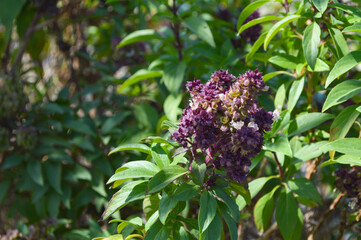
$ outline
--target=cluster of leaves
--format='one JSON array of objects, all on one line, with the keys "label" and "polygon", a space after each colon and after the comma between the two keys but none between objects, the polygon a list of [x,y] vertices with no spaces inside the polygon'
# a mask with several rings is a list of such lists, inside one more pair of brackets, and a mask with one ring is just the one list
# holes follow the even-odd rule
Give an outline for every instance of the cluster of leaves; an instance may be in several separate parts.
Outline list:
[{"label": "cluster of leaves", "polygon": [[[236,239],[244,237],[246,233],[252,238],[272,239],[279,236],[285,239],[316,239],[342,237],[346,232],[351,236],[358,236],[360,231],[360,209],[348,206],[349,200],[343,191],[336,195],[334,173],[336,169],[361,164],[360,152],[361,141],[359,117],[360,113],[361,75],[356,67],[361,62],[360,51],[361,13],[356,3],[324,0],[284,1],[258,0],[247,5],[239,15],[236,32],[233,27],[229,31],[240,34],[258,24],[263,24],[262,33],[253,44],[244,44],[240,51],[233,43],[233,38],[220,41],[214,32],[220,33],[225,25],[207,14],[198,14],[187,7],[198,10],[196,4],[175,0],[172,5],[160,4],[158,16],[162,15],[162,9],[170,10],[173,23],[170,28],[139,30],[128,35],[120,42],[119,47],[142,40],[150,40],[154,47],[162,46],[162,52],[149,60],[149,69],[142,69],[123,82],[120,91],[150,77],[160,77],[170,94],[164,105],[164,111],[170,121],[177,119],[182,96],[179,92],[185,76],[206,78],[217,69],[212,62],[218,51],[218,66],[243,71],[257,67],[264,72],[264,80],[274,93],[274,97],[264,94],[258,99],[268,111],[279,110],[281,119],[273,123],[272,130],[265,134],[265,144],[260,154],[252,160],[247,188],[226,178],[208,184],[211,169],[207,168],[203,160],[190,161],[192,154],[187,155],[173,142],[164,138],[153,137],[143,140],[149,144],[121,145],[110,153],[127,150],[133,150],[145,153],[144,160],[129,162],[119,168],[109,181],[115,187],[122,187],[113,196],[103,215],[104,220],[129,205],[136,204],[143,198],[142,213],[139,217],[112,221],[119,223],[114,239]],[[262,16],[262,7],[280,9],[275,15]],[[260,7],[261,16],[252,20],[246,19]],[[331,212],[337,212],[333,222],[327,222]],[[178,125],[166,122],[172,133]],[[178,33],[181,26],[188,30],[184,35]],[[219,61],[221,57],[227,51],[227,61]],[[197,37],[186,37],[194,32]],[[359,174],[353,174],[352,178],[359,178]],[[204,50],[206,43],[212,46]],[[324,231],[326,227],[333,230]],[[228,23],[233,24],[229,18]]]}]

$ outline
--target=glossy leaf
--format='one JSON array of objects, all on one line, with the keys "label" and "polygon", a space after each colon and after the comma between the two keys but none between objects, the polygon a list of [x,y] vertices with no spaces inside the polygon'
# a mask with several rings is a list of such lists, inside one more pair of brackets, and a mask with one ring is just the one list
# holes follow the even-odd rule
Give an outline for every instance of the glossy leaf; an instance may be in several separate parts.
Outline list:
[{"label": "glossy leaf", "polygon": [[240,29],[245,20],[257,9],[266,3],[270,1],[271,0],[259,0],[254,2],[253,2],[247,5],[242,11],[238,19],[237,24],[237,29]]},{"label": "glossy leaf", "polygon": [[260,198],[255,205],[253,211],[254,221],[257,228],[260,232],[263,232],[268,228],[272,218],[274,210],[274,202],[275,200],[273,196],[274,192],[275,191],[271,191]]},{"label": "glossy leaf", "polygon": [[161,71],[151,71],[144,69],[140,69],[142,70],[139,70],[135,73],[132,76],[122,83],[122,84],[117,90],[119,94],[123,89],[124,89],[133,85],[141,81],[146,79],[150,79],[163,76],[163,72]]},{"label": "glossy leaf", "polygon": [[162,197],[159,204],[159,218],[162,224],[166,224],[165,223],[170,212],[172,210],[175,208],[178,202],[171,197],[164,193],[162,196]]},{"label": "glossy leaf", "polygon": [[154,164],[150,162],[146,161],[134,161],[126,163],[122,166],[122,170],[116,173],[108,180],[107,184],[109,184],[116,181],[124,179],[133,178],[139,178],[146,177],[150,178],[154,176],[160,169]]},{"label": "glossy leaf", "polygon": [[153,159],[156,163],[159,168],[161,169],[170,164],[170,159],[169,159],[167,154],[164,150],[159,144],[155,144],[151,149],[151,155]]},{"label": "glossy leaf", "polygon": [[294,81],[291,86],[289,91],[288,104],[288,109],[291,113],[292,111],[296,105],[297,102],[303,90],[304,86],[304,77],[301,77],[303,78]]},{"label": "glossy leaf", "polygon": [[344,4],[338,3],[333,3],[328,6],[333,7],[341,10],[348,13],[352,14],[361,18],[361,10],[355,7]]},{"label": "glossy leaf", "polygon": [[292,122],[290,124],[288,131],[289,136],[293,136],[304,132],[318,126],[324,122],[333,118],[334,118],[334,115],[330,114],[323,113],[319,113],[315,112],[316,113],[306,113],[299,116]]},{"label": "glossy leaf", "polygon": [[197,185],[196,185],[189,183],[183,182],[180,186],[176,188],[175,192],[171,195],[171,198],[178,201],[186,201],[192,198],[197,196],[200,192],[200,187]]},{"label": "glossy leaf", "polygon": [[266,16],[255,19],[252,20],[241,26],[241,27],[238,32],[238,36],[239,35],[244,31],[249,28],[253,26],[261,23],[275,20],[279,20],[283,18],[275,16],[269,15],[271,16]]},{"label": "glossy leaf", "polygon": [[267,32],[265,32],[260,35],[260,36],[253,45],[251,49],[247,55],[246,56],[246,62],[250,62],[253,57],[258,50],[264,42],[265,39],[267,35]]},{"label": "glossy leaf", "polygon": [[320,156],[326,152],[327,151],[321,150],[319,148],[327,143],[327,141],[320,141],[318,142],[313,143],[304,146],[300,149],[294,154],[294,157],[303,161],[307,161],[315,158]]},{"label": "glossy leaf", "polygon": [[339,29],[331,27],[329,30],[330,34],[336,48],[336,50],[339,59],[349,53],[348,45],[342,33]]},{"label": "glossy leaf", "polygon": [[323,167],[334,164],[350,164],[354,165],[361,166],[361,157],[357,156],[349,155],[343,155],[337,158],[338,159],[332,160],[333,159],[323,162],[321,165],[321,167]]},{"label": "glossy leaf", "polygon": [[266,50],[269,44],[272,39],[281,29],[282,28],[291,22],[301,17],[300,15],[291,15],[284,18],[278,22],[274,25],[272,27],[268,32],[264,42],[264,50]]},{"label": "glossy leaf", "polygon": [[354,105],[346,108],[341,111],[337,116],[333,122],[330,128],[330,141],[333,141],[339,139],[344,138],[355,121],[360,114],[361,113],[356,110],[358,106],[359,105]]},{"label": "glossy leaf", "polygon": [[311,69],[310,66],[307,66],[307,70],[311,72],[320,72],[329,71],[330,69],[330,67],[325,62],[318,58],[317,57],[316,63],[314,69]]},{"label": "glossy leaf", "polygon": [[143,152],[144,153],[149,154],[151,153],[151,149],[146,145],[137,143],[132,143],[134,144],[124,144],[120,145],[111,151],[108,155],[110,155],[117,152],[122,151],[130,150]]},{"label": "glossy leaf", "polygon": [[218,205],[219,206],[221,211],[220,211],[222,215],[224,220],[226,223],[227,224],[230,235],[231,240],[237,240],[238,236],[237,226],[235,221],[234,220],[231,216],[229,210],[223,202],[219,202]]},{"label": "glossy leaf", "polygon": [[148,193],[154,193],[161,190],[162,189],[170,183],[188,172],[187,170],[179,166],[175,165],[172,165],[165,167],[158,172],[149,182],[148,189]]},{"label": "glossy leaf", "polygon": [[330,92],[327,97],[323,106],[322,112],[323,110],[323,112],[332,107],[346,101],[356,95],[360,93],[361,93],[361,80],[349,80],[342,82],[334,87]]},{"label": "glossy leaf", "polygon": [[149,40],[150,39],[161,38],[161,37],[155,30],[151,29],[145,29],[143,30],[138,30],[134,32],[131,33],[125,37],[124,38],[117,46],[117,48],[123,47],[130,44],[141,41]]},{"label": "glossy leaf", "polygon": [[171,230],[172,229],[168,226],[162,225],[162,223],[158,220],[152,225],[146,233],[144,240],[149,240],[162,239],[166,239],[169,237]]},{"label": "glossy leaf", "polygon": [[345,154],[356,156],[360,156],[361,154],[361,139],[357,138],[345,138],[343,139],[339,139],[332,142],[326,144],[321,147],[320,148],[320,149],[328,151],[336,151]]},{"label": "glossy leaf", "polygon": [[272,139],[272,143],[271,141],[267,141],[264,146],[263,148],[270,151],[282,153],[288,156],[292,157],[293,154],[291,149],[290,144],[287,137],[283,134],[280,134],[275,137],[277,138]]},{"label": "glossy leaf", "polygon": [[236,203],[234,198],[232,197],[221,188],[219,187],[215,187],[214,190],[216,194],[219,198],[223,200],[223,201],[227,206],[228,207],[233,218],[236,222],[239,222],[240,218],[240,211]]},{"label": "glossy leaf", "polygon": [[145,198],[146,189],[147,187],[148,181],[144,180],[140,180],[138,181],[134,181],[129,183],[122,187],[119,191],[115,193],[109,202],[102,216],[103,221],[112,215],[121,208],[123,207],[130,202],[137,200],[139,200]]},{"label": "glossy leaf", "polygon": [[343,57],[338,61],[336,63],[334,67],[329,74],[326,80],[325,88],[326,87],[328,87],[335,79],[339,77],[353,68],[361,62],[361,51],[354,51],[349,53]]},{"label": "glossy leaf", "polygon": [[313,23],[306,27],[305,31],[304,32],[304,36],[302,42],[303,49],[304,55],[309,66],[313,69],[315,68],[318,52],[318,45],[320,44],[321,38],[321,30],[319,26],[316,22],[313,22]]},{"label": "glossy leaf", "polygon": [[277,66],[287,69],[296,69],[297,65],[299,64],[299,62],[298,58],[291,55],[281,54],[279,54],[268,59],[268,63],[269,62]]},{"label": "glossy leaf", "polygon": [[289,187],[293,192],[302,197],[307,198],[311,200],[320,204],[322,203],[322,201],[321,197],[316,188],[311,181],[305,178],[294,178],[290,180],[287,183]]},{"label": "glossy leaf", "polygon": [[312,0],[313,3],[317,10],[322,14],[324,13],[324,12],[327,8],[327,7],[329,0]]},{"label": "glossy leaf", "polygon": [[289,76],[293,77],[295,76],[290,73],[291,72],[284,71],[277,71],[269,73],[268,73],[263,76],[263,79],[265,82],[274,77],[281,74],[289,75]]},{"label": "glossy leaf", "polygon": [[361,22],[357,22],[352,25],[345,28],[344,28],[342,32],[356,32],[361,33]]},{"label": "glossy leaf", "polygon": [[189,29],[193,32],[200,38],[209,44],[210,46],[215,47],[216,47],[216,45],[214,41],[212,33],[206,21],[205,21],[201,18],[195,16],[191,16],[184,20],[184,22]]},{"label": "glossy leaf", "polygon": [[174,62],[167,65],[166,66],[164,70],[162,81],[164,81],[165,84],[167,88],[172,94],[176,95],[179,93],[181,85],[182,85],[185,74],[186,68],[186,64],[183,62]]},{"label": "glossy leaf", "polygon": [[282,235],[285,240],[289,240],[292,239],[293,231],[295,230],[297,222],[297,218],[296,218],[298,210],[298,206],[296,201],[291,192],[287,190],[287,191],[282,192],[277,202],[276,209],[276,213],[275,215],[278,226]]},{"label": "glossy leaf", "polygon": [[200,231],[202,233],[208,228],[215,216],[217,211],[217,202],[216,200],[211,194],[206,191],[204,191],[201,196],[200,201],[200,206],[198,218],[198,222]]}]

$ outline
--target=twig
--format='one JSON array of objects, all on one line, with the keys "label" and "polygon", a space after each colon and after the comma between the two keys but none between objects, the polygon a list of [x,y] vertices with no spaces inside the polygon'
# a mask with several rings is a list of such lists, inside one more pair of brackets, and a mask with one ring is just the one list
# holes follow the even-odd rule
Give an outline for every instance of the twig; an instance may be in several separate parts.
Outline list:
[{"label": "twig", "polygon": [[276,231],[278,226],[277,223],[278,222],[274,222],[271,227],[268,228],[267,231],[266,231],[260,236],[261,237],[257,239],[260,240],[265,240],[270,239],[270,237],[274,232],[275,231]]},{"label": "twig", "polygon": [[22,42],[19,48],[19,50],[16,56],[12,67],[10,71],[10,73],[12,77],[13,81],[15,78],[15,73],[20,62],[25,51],[25,48],[32,35],[35,31],[35,27],[39,20],[40,20],[42,13],[38,10],[35,15],[29,27],[26,32]]},{"label": "twig", "polygon": [[305,177],[310,180],[317,171],[316,169],[318,165],[319,165],[321,161],[321,157],[319,157],[317,158],[311,162],[310,163],[307,167],[307,168],[306,172]]},{"label": "twig", "polygon": [[275,152],[272,152],[274,156],[274,159],[278,167],[278,169],[280,177],[281,182],[283,182],[284,175],[283,172],[282,167]]},{"label": "twig", "polygon": [[314,238],[314,237],[320,228],[323,223],[329,215],[335,208],[338,205],[344,194],[342,193],[340,193],[332,203],[329,207],[328,211],[321,217],[318,223],[312,232],[308,237],[307,240],[313,240]]},{"label": "twig", "polygon": [[191,232],[183,221],[181,221],[179,222],[183,224],[181,225],[183,225],[185,230],[189,233],[196,239],[199,239]]},{"label": "twig", "polygon": [[343,236],[344,231],[346,226],[346,209],[344,208],[342,212],[342,215],[341,220],[339,233],[338,240],[341,240]]},{"label": "twig", "polygon": [[182,58],[182,43],[180,37],[180,30],[179,32],[180,26],[180,21],[179,21],[177,12],[178,8],[176,5],[176,0],[173,0],[173,5],[171,8],[168,4],[167,7],[173,14],[175,20],[174,20],[172,25],[171,28],[175,36],[175,38],[176,42],[172,45],[177,49],[178,53],[178,57],[181,62]]}]

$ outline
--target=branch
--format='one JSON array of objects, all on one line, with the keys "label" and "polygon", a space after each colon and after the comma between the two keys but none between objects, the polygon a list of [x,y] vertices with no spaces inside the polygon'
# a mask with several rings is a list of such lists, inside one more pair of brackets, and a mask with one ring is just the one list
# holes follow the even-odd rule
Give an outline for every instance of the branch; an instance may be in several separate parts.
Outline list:
[{"label": "branch", "polygon": [[180,30],[180,23],[178,19],[178,15],[177,12],[178,8],[176,5],[176,0],[173,0],[173,6],[171,7],[168,5],[166,5],[168,9],[172,12],[173,15],[175,20],[174,20],[172,25],[171,28],[175,36],[175,38],[176,42],[172,45],[177,49],[178,53],[178,56],[179,60],[182,60],[182,44],[181,42],[179,28]]},{"label": "branch", "polygon": [[321,163],[321,159],[323,158],[319,157],[317,158],[311,162],[312,163],[308,165],[307,168],[306,172],[305,177],[310,180],[317,171],[316,169],[319,164]]},{"label": "branch", "polygon": [[317,225],[310,235],[308,236],[307,240],[313,240],[314,238],[314,237],[320,228],[323,223],[329,215],[335,208],[337,206],[344,195],[343,193],[340,193],[332,203],[329,207],[328,211],[321,217]]},{"label": "branch", "polygon": [[267,231],[262,234],[258,239],[259,240],[265,240],[270,239],[270,237],[273,233],[274,232],[276,231],[278,226],[277,223],[278,222],[274,222],[271,227],[268,228]]}]

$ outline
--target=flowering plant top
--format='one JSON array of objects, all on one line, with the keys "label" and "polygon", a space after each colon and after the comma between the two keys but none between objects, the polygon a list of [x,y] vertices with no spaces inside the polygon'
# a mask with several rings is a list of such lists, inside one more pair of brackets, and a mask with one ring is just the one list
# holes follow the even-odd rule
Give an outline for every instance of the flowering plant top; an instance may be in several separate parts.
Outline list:
[{"label": "flowering plant top", "polygon": [[246,176],[249,172],[248,168],[252,162],[249,160],[260,152],[264,141],[263,133],[270,130],[273,122],[273,116],[271,112],[267,112],[258,106],[257,97],[260,91],[267,91],[268,88],[262,79],[262,74],[256,70],[254,71],[248,71],[244,74],[236,77],[228,72],[221,69],[213,74],[208,82],[203,85],[198,79],[187,83],[187,89],[191,96],[190,105],[184,110],[178,130],[173,133],[173,138],[191,151],[194,159],[198,159],[203,158],[208,167],[213,167],[216,169],[220,169],[224,168],[227,172],[227,177],[238,182],[242,182],[246,180]]}]

